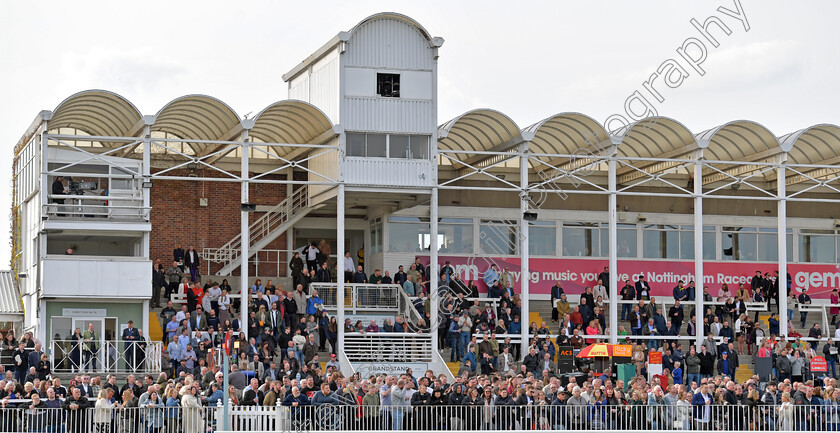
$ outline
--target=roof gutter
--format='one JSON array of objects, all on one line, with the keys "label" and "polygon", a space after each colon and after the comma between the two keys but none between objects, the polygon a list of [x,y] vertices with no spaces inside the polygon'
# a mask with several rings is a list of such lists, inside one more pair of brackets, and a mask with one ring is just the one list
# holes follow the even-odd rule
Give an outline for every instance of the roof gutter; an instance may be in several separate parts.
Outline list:
[{"label": "roof gutter", "polygon": [[351,34],[350,32],[340,32],[299,64],[282,76],[283,81],[287,82],[294,78],[311,65],[323,57],[338,45],[348,41]]}]

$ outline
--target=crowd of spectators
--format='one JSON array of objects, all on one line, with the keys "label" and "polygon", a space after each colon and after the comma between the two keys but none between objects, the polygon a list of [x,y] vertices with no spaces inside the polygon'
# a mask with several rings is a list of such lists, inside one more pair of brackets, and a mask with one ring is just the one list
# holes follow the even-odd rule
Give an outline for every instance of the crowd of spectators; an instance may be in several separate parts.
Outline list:
[{"label": "crowd of spectators", "polygon": [[[115,376],[84,374],[84,367],[96,369],[80,356],[79,369],[66,387],[52,375],[47,357],[30,334],[18,341],[8,332],[3,344],[16,349],[15,365],[0,367],[0,404],[5,408],[55,409],[61,417],[43,416],[39,424],[62,424],[72,432],[93,424],[99,431],[129,426],[129,430],[204,432],[210,412],[227,398],[236,406],[291,407],[294,419],[318,428],[317,418],[325,413],[305,410],[306,406],[337,408],[331,428],[364,429],[821,429],[840,425],[840,389],[834,379],[840,338],[829,339],[822,348],[800,340],[793,328],[791,338],[778,337],[780,319],[774,312],[768,322],[767,332],[743,308],[746,303],[775,298],[770,277],[757,286],[742,286],[733,294],[722,286],[716,300],[721,302],[705,307],[702,332],[707,336],[699,350],[676,339],[636,339],[636,336],[692,336],[701,331],[693,308],[684,312],[681,302],[693,300],[695,293],[693,282],[674,287],[672,307],[664,314],[642,276],[634,285],[626,281],[620,292],[620,298],[634,301],[623,305],[618,337],[633,347],[629,363],[635,366],[635,375],[626,381],[607,367],[602,373],[590,365],[578,365],[571,374],[560,370],[558,350],[570,346],[576,352],[607,334],[608,268],[599,277],[599,284],[586,288],[575,305],[570,303],[559,282],[550,290],[555,313],[550,324],[527,323],[533,336],[524,353],[511,338],[521,332],[521,299],[513,287],[509,269],[500,269],[494,265],[484,273],[484,283],[491,289],[489,299],[469,299],[479,297],[475,281],[462,281],[447,261],[437,276],[419,258],[405,270],[401,265],[393,276],[378,269],[367,276],[347,253],[342,261],[343,275],[349,283],[398,284],[414,299],[414,321],[402,314],[380,324],[372,320],[364,327],[361,322],[341,324],[345,332],[437,332],[441,347],[450,349],[450,360],[461,363],[453,383],[428,371],[416,378],[411,370],[401,375],[344,375],[336,358],[338,323],[325,312],[322,301],[311,282],[334,280],[326,262],[325,245],[311,245],[288,263],[295,277],[295,290],[287,291],[269,280],[264,286],[259,279],[248,289],[248,339],[246,341],[228,281],[202,283],[199,274],[190,274],[176,260],[164,275],[159,288],[169,288],[164,297],[182,294],[185,302],[176,309],[170,298],[160,313],[166,323],[162,373],[136,378],[130,374],[122,384]],[[742,353],[772,359],[772,371],[763,381],[756,375],[736,383]],[[235,355],[226,390],[216,354],[228,337]],[[443,287],[442,313],[435,329],[431,325],[430,291]],[[662,352],[662,372],[650,374],[647,353],[654,349]],[[809,371],[810,362],[817,355],[825,357],[829,366],[828,375]],[[817,338],[823,337],[818,324],[808,334]],[[702,297],[715,301],[704,286]],[[121,409],[146,409],[117,415]],[[70,416],[80,409],[89,415]]]}]

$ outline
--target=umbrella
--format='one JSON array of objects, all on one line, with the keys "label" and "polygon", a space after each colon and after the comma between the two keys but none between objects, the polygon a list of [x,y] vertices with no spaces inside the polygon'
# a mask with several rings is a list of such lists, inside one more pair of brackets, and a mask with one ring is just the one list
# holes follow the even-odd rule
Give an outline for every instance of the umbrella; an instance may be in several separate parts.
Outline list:
[{"label": "umbrella", "polygon": [[596,343],[588,346],[584,348],[578,353],[577,357],[582,358],[612,357],[613,353],[613,345],[606,343]]}]

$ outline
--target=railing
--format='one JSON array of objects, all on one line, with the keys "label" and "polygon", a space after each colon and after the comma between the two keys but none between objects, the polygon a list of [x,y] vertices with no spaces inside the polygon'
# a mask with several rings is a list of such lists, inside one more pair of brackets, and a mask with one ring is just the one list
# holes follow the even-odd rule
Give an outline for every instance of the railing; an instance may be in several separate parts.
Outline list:
[{"label": "railing", "polygon": [[[304,187],[298,189],[290,196],[269,210],[249,226],[249,244],[253,247],[261,239],[268,235],[303,209],[308,208],[310,204],[308,188]],[[205,260],[228,265],[238,260],[241,254],[242,237],[240,233],[219,248],[204,248],[202,253]]]},{"label": "railing", "polygon": [[[115,196],[58,195],[49,195],[50,199],[66,200],[64,204],[54,202],[43,205],[43,214],[51,218],[124,218],[148,220],[151,207],[143,207],[141,199],[123,198]],[[138,203],[135,205],[118,205],[113,203]]]},{"label": "railing", "polygon": [[[477,404],[443,405],[415,404],[408,400],[397,406],[359,405],[354,401],[331,392],[327,399],[334,404],[312,405],[307,397],[301,395],[299,406],[232,406],[228,412],[230,431],[244,432],[373,431],[496,431],[515,432],[531,430],[554,431],[591,431],[596,430],[641,431],[657,430],[662,431],[835,431],[840,423],[840,406],[835,403],[828,405],[794,405],[790,402],[766,406],[712,404],[692,405],[686,400],[670,404],[595,405],[577,397],[564,398],[563,404],[512,405],[512,399],[491,398],[492,404],[479,397]],[[31,402],[8,403],[0,411],[0,431],[29,432],[180,432],[199,433],[224,431],[224,410],[217,405],[197,407],[88,408],[70,409],[31,408]],[[87,404],[94,406],[95,400],[91,399]]]},{"label": "railing", "polygon": [[432,354],[431,338],[438,338],[434,334],[400,333],[383,332],[375,333],[353,333],[345,333],[345,340],[344,351],[350,362],[432,362]]},{"label": "railing", "polygon": [[[164,407],[162,399],[159,407],[94,408],[97,399],[90,399],[72,409],[58,408],[33,408],[30,400],[13,400],[4,404],[0,411],[0,432],[11,432],[97,433],[116,432],[192,432],[199,433],[220,431],[222,426],[218,424],[222,415],[221,409],[214,407]],[[46,403],[63,404],[67,402],[59,399]],[[45,397],[41,402],[48,402]],[[238,421],[238,417],[232,418]]]},{"label": "railing", "polygon": [[163,344],[159,342],[118,340],[89,342],[81,340],[52,340],[50,354],[54,372],[77,372],[84,371],[90,373],[156,373],[161,371],[161,360]]},{"label": "railing", "polygon": [[[300,250],[270,249],[260,249],[253,253],[253,255],[248,262],[256,268],[253,276],[264,277],[281,277],[286,276],[291,277],[291,272],[288,268],[289,261],[293,256],[294,252]],[[208,248],[203,250],[205,254],[210,254],[212,260],[205,258],[201,266],[205,268],[203,275],[211,275],[211,265],[218,262],[215,258],[215,253],[216,249]],[[338,257],[337,255],[330,255],[330,271],[334,273],[334,266]],[[294,290],[294,287],[288,287],[287,290]],[[285,269],[285,275],[280,271]]]},{"label": "railing", "polygon": [[[404,293],[401,287],[395,284],[345,284],[345,290],[344,309],[355,314],[358,310],[369,311],[398,312],[400,308],[400,293]],[[324,307],[329,310],[336,310],[338,306],[337,297],[337,283],[312,283],[309,290],[317,290],[319,296],[324,302]]]},{"label": "railing", "polygon": [[414,305],[414,301],[419,298],[410,296],[400,287],[398,291],[399,300],[398,303],[398,311],[404,317],[407,324],[416,324],[418,320],[422,319],[425,323],[426,318],[421,315]]}]

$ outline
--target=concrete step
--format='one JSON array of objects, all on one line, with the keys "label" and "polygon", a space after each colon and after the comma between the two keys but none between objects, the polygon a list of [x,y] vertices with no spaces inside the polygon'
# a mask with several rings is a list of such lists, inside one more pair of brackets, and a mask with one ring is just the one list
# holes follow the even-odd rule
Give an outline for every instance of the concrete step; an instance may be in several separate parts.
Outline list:
[{"label": "concrete step", "polygon": [[737,370],[735,376],[735,381],[738,383],[742,383],[746,381],[751,378],[754,374],[754,372],[751,364],[741,364]]},{"label": "concrete step", "polygon": [[148,336],[151,341],[163,341],[163,335],[164,333],[160,323],[160,320],[156,312],[149,312],[149,334]]},{"label": "concrete step", "polygon": [[453,376],[457,376],[458,371],[460,368],[460,363],[458,362],[447,362],[446,364]]}]

